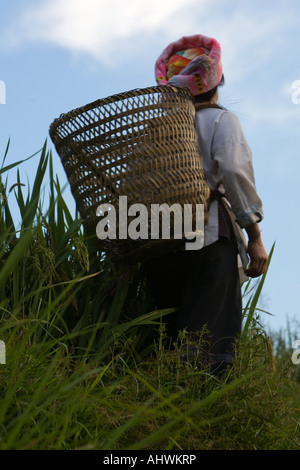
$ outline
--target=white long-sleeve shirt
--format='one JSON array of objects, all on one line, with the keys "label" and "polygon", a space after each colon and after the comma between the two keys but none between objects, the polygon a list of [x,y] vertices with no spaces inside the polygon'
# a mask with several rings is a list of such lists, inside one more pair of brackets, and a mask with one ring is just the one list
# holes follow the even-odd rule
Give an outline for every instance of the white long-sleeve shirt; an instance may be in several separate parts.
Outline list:
[{"label": "white long-sleeve shirt", "polygon": [[[229,209],[238,243],[245,245],[244,235],[242,230],[248,226],[263,219],[263,209],[261,200],[257,194],[252,163],[252,153],[248,145],[240,124],[238,117],[229,111],[216,108],[206,108],[196,112],[196,128],[199,146],[208,183],[212,191],[217,189],[223,194],[230,205]],[[218,201],[213,201],[210,206],[209,219],[208,223],[205,227],[204,240],[204,245],[208,245],[216,241],[219,235],[218,218]],[[246,263],[245,250],[242,246],[240,252],[244,267]]]}]

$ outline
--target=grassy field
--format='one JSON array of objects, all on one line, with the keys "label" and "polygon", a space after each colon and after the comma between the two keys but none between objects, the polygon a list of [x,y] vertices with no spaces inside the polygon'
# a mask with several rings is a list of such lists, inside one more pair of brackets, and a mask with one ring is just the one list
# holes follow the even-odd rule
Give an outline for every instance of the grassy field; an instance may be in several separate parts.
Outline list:
[{"label": "grassy field", "polygon": [[[45,145],[40,153],[35,180],[31,190],[22,186],[19,171],[16,183],[8,189],[6,175],[14,165],[5,166],[8,146],[0,173],[0,238],[0,338],[5,344],[6,364],[0,364],[0,450],[65,450],[82,449],[105,450],[215,450],[281,450],[300,449],[299,421],[300,417],[300,368],[291,361],[291,343],[300,333],[295,331],[288,342],[280,331],[270,337],[261,325],[258,304],[265,277],[244,286],[244,321],[237,362],[222,380],[212,376],[206,368],[196,369],[181,362],[180,357],[168,347],[163,320],[173,310],[153,311],[141,263],[119,270],[99,252],[96,237],[85,235],[80,217],[70,213],[64,200],[58,179],[53,173],[52,157]],[[46,173],[50,182],[46,190],[48,201],[40,200]],[[12,216],[10,205],[12,198],[16,199],[20,214]]]}]

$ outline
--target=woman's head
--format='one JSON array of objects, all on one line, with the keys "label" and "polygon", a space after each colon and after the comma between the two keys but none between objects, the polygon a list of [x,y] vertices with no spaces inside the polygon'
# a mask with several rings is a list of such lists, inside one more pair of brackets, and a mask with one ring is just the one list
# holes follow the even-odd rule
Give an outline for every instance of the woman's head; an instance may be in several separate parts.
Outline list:
[{"label": "woman's head", "polygon": [[166,47],[157,60],[155,66],[155,76],[158,85],[165,85],[188,88],[194,96],[206,94],[218,86],[222,78],[221,49],[219,44],[215,39],[200,35],[193,35],[195,36],[184,37]]}]

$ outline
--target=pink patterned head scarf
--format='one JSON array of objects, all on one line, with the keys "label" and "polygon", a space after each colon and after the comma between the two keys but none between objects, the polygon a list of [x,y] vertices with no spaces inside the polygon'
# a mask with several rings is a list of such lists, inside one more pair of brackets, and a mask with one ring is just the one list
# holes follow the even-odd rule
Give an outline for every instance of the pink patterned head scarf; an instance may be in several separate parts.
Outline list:
[{"label": "pink patterned head scarf", "polygon": [[167,46],[157,60],[155,66],[155,77],[158,85],[168,85],[178,87],[185,87],[189,89],[193,95],[197,95],[205,93],[218,85],[222,77],[221,50],[220,45],[215,39],[200,35],[183,37],[177,41],[172,43]]}]

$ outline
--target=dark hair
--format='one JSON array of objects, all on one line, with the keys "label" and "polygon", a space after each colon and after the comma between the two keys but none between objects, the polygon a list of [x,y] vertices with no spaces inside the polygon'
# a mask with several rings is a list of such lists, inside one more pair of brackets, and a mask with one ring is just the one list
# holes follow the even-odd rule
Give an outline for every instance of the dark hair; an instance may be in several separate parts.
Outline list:
[{"label": "dark hair", "polygon": [[224,85],[225,81],[224,75],[222,74],[221,80],[217,86],[205,93],[201,94],[195,96],[195,103],[201,103],[210,101],[213,97],[218,87]]}]

